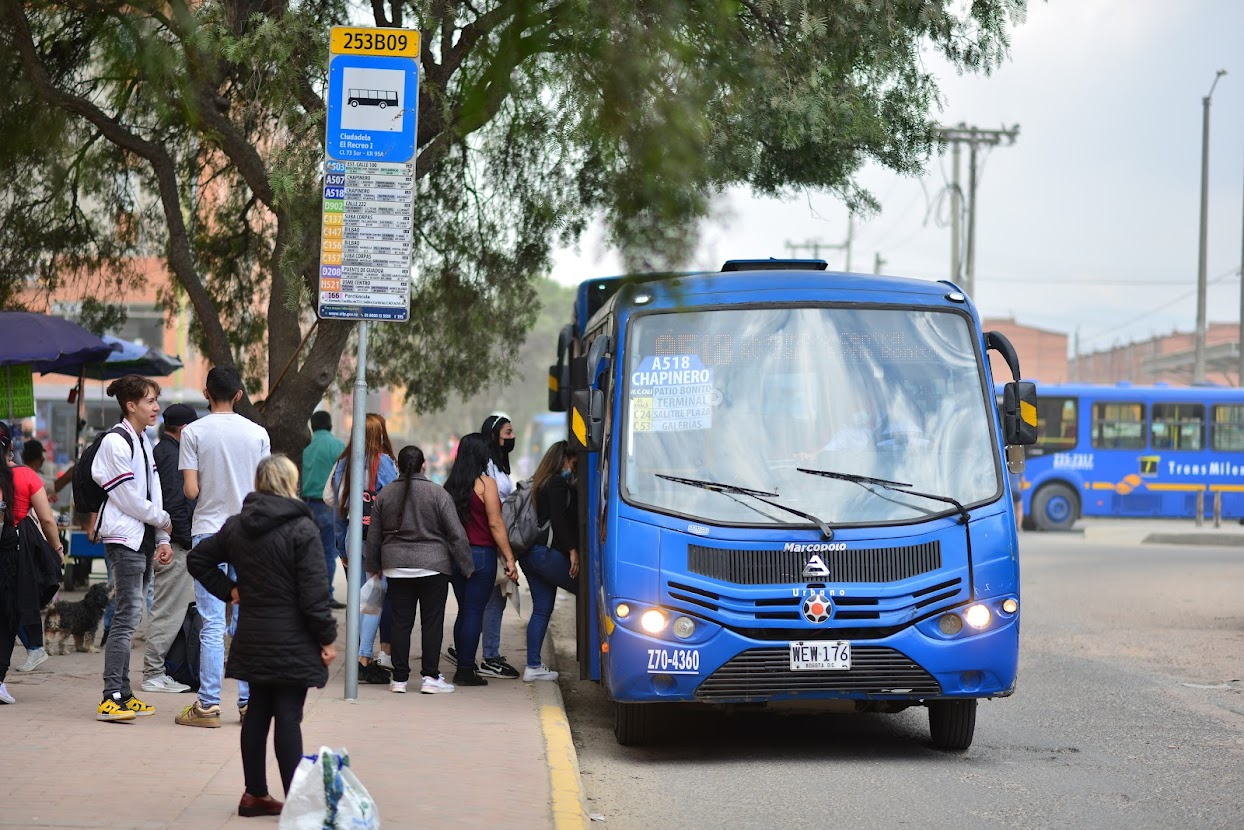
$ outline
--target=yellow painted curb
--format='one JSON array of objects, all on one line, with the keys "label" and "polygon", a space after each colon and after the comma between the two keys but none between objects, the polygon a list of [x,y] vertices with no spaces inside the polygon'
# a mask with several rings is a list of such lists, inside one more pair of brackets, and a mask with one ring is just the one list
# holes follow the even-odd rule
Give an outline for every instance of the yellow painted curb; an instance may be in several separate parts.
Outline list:
[{"label": "yellow painted curb", "polygon": [[555,830],[583,830],[589,823],[575,749],[558,682],[537,681],[529,684],[539,713],[546,749],[546,762],[549,768],[552,818]]}]

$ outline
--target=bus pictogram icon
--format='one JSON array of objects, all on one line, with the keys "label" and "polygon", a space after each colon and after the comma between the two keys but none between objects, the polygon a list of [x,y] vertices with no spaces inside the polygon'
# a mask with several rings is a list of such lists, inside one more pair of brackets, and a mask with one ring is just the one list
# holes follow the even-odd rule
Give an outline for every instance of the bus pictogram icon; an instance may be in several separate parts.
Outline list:
[{"label": "bus pictogram icon", "polygon": [[381,109],[398,106],[398,92],[391,90],[349,88],[347,98],[347,103],[350,107],[367,106],[375,106]]}]

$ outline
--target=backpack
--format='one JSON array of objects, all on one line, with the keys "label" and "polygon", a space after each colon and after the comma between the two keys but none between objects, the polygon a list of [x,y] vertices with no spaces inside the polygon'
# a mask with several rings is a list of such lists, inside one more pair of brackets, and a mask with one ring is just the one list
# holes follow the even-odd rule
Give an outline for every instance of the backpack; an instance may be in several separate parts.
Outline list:
[{"label": "backpack", "polygon": [[200,685],[199,671],[200,667],[200,635],[203,621],[195,603],[190,603],[181,627],[169,648],[164,661],[166,674],[178,682],[190,686],[192,690],[197,691]]},{"label": "backpack", "polygon": [[83,514],[100,513],[109,496],[92,477],[92,469],[95,458],[104,439],[108,434],[113,433],[121,435],[129,446],[132,456],[134,447],[132,438],[123,427],[118,426],[98,434],[90,445],[83,451],[74,468],[72,480],[72,495],[76,511]]},{"label": "backpack", "polygon": [[533,495],[533,480],[529,479],[517,482],[515,489],[502,504],[501,509],[511,549],[516,556],[524,553],[536,543],[547,543],[545,535],[549,527],[549,521],[542,524],[538,521],[536,505]]}]

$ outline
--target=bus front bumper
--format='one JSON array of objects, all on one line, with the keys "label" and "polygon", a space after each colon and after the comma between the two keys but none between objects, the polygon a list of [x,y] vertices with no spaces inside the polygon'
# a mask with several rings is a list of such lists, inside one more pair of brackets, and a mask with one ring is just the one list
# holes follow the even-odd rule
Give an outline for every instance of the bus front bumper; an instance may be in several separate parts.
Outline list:
[{"label": "bus front bumper", "polygon": [[927,620],[882,639],[851,640],[851,661],[849,669],[803,670],[792,667],[790,642],[809,641],[811,632],[789,629],[789,639],[756,640],[721,627],[699,642],[678,642],[616,625],[607,638],[604,679],[610,698],[620,702],[673,702],[748,703],[802,700],[922,701],[931,699],[1004,697],[1014,691],[1018,659],[1018,618],[1011,618],[981,632],[950,638],[937,635],[936,623]]}]

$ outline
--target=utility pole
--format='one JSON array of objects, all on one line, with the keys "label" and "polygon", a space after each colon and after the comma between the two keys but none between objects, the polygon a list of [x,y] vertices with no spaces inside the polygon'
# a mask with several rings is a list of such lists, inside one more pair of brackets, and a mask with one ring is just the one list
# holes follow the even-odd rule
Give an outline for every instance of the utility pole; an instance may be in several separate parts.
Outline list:
[{"label": "utility pole", "polygon": [[883,267],[887,262],[881,255],[879,252],[875,252],[874,259],[874,275],[880,275]]},{"label": "utility pole", "polygon": [[[979,146],[998,146],[1005,141],[1009,145],[1014,143],[1020,130],[1017,124],[1009,128],[985,129],[961,123],[954,127],[937,127],[934,132],[940,139],[952,147],[953,168],[952,201],[954,212],[952,219],[952,269],[959,269],[961,261],[958,251],[959,245],[959,201],[961,197],[959,186],[959,145],[966,144],[969,150],[968,222],[967,228],[966,255],[962,260],[966,267],[962,285],[969,296],[973,296],[975,287],[975,229],[977,210],[978,150]],[[961,277],[956,270],[950,277],[956,281]]]},{"label": "utility pole", "polygon": [[960,142],[952,142],[952,182],[951,201],[952,209],[951,226],[952,232],[951,269],[950,280],[957,284],[960,280],[962,275],[961,246],[962,238],[960,225],[962,213],[962,191],[960,187]]},{"label": "utility pole", "polygon": [[844,243],[825,243],[818,240],[808,240],[803,243],[795,243],[788,240],[785,244],[788,251],[793,257],[804,251],[808,251],[813,259],[820,259],[821,249],[845,251],[845,271],[851,272],[851,249],[853,238],[853,214],[849,214],[847,236]]},{"label": "utility pole", "polygon": [[1193,383],[1201,383],[1205,382],[1206,341],[1207,244],[1208,184],[1208,166],[1210,111],[1212,95],[1217,84],[1221,77],[1226,74],[1226,70],[1220,69],[1216,74],[1209,91],[1203,100],[1202,149],[1198,260],[1196,332]]},{"label": "utility pole", "polygon": [[1242,229],[1241,238],[1240,283],[1240,309],[1239,332],[1239,340],[1237,347],[1238,366],[1237,385],[1244,388],[1244,229]]}]

